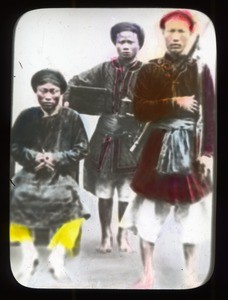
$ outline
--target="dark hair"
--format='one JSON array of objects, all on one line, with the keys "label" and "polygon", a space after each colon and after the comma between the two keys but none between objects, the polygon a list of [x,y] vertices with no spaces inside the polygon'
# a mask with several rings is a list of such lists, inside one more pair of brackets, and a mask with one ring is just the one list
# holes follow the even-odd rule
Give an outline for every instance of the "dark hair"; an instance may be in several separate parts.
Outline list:
[{"label": "dark hair", "polygon": [[192,32],[193,32],[195,23],[192,16],[190,12],[186,10],[175,10],[163,16],[161,20],[160,21],[160,27],[161,29],[165,29],[165,24],[166,22],[174,17],[176,17],[180,19],[180,20],[184,20],[188,22],[189,26],[189,30]]},{"label": "dark hair", "polygon": [[62,94],[66,91],[67,85],[67,83],[64,77],[59,71],[51,69],[44,69],[37,72],[32,76],[31,83],[32,88],[35,93],[37,89],[37,86],[47,83],[51,83],[55,85],[60,87],[61,93]]},{"label": "dark hair", "polygon": [[123,31],[130,31],[136,33],[137,35],[140,48],[142,47],[144,43],[144,39],[145,37],[143,29],[138,25],[134,23],[126,22],[122,22],[117,24],[112,27],[110,33],[112,42],[115,44],[116,44],[116,38],[117,34]]}]

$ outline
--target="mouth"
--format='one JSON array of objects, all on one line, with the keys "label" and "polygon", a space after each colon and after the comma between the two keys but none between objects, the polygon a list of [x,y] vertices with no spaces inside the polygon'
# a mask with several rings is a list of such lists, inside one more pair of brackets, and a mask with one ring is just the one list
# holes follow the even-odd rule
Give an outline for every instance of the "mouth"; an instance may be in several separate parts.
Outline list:
[{"label": "mouth", "polygon": [[50,103],[43,103],[44,106],[52,106],[54,104]]},{"label": "mouth", "polygon": [[179,44],[172,44],[171,43],[170,48],[176,50],[181,49],[181,45]]},{"label": "mouth", "polygon": [[53,104],[49,103],[43,103],[42,107],[45,109],[49,109],[53,107]]}]

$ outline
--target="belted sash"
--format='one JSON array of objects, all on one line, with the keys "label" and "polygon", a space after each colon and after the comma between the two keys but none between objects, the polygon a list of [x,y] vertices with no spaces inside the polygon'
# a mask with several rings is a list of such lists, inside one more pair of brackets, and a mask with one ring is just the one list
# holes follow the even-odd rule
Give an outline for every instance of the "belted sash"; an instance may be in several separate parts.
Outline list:
[{"label": "belted sash", "polygon": [[191,140],[192,133],[197,126],[198,126],[194,120],[190,119],[175,119],[165,122],[160,122],[154,125],[155,128],[163,129],[167,130],[163,138],[162,145],[157,164],[156,169],[160,174],[188,173],[190,172],[194,155],[194,148],[195,146]]}]

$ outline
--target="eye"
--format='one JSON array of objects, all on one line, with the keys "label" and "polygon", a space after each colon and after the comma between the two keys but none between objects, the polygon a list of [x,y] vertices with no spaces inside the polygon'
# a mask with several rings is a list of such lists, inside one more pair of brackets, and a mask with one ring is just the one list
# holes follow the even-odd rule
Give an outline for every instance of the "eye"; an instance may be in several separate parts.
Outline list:
[{"label": "eye", "polygon": [[58,89],[53,89],[55,88],[51,89],[39,88],[38,90],[42,95],[43,93],[43,95],[47,93],[51,93],[53,95],[58,93],[61,91]]},{"label": "eye", "polygon": [[42,88],[37,90],[39,91],[39,92],[43,94],[47,93],[49,91],[46,89]]}]

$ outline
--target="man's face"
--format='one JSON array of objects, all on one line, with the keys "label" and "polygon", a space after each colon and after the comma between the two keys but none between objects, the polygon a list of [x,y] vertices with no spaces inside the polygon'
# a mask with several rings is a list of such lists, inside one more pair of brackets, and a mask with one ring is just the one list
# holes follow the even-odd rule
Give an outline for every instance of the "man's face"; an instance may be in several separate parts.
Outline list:
[{"label": "man's face", "polygon": [[43,110],[50,114],[54,111],[59,102],[61,94],[60,88],[57,86],[51,83],[45,83],[47,84],[39,85],[37,88],[37,93],[36,91],[38,101]]},{"label": "man's face", "polygon": [[136,33],[129,31],[123,31],[117,34],[116,43],[116,48],[120,59],[126,61],[134,59],[138,52],[140,48],[138,40],[138,37]]},{"label": "man's face", "polygon": [[166,22],[164,31],[163,32],[167,49],[170,54],[177,55],[181,55],[184,50],[187,44],[190,37],[191,33],[189,29],[189,25],[187,21],[174,19],[170,19],[170,20]]}]

